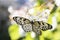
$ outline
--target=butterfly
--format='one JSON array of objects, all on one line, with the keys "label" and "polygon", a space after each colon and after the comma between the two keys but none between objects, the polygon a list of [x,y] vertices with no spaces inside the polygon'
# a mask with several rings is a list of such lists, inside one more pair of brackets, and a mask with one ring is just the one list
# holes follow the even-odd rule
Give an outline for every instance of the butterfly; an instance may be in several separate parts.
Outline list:
[{"label": "butterfly", "polygon": [[52,25],[49,24],[45,22],[41,21],[30,21],[29,19],[22,17],[21,17],[15,16],[17,17],[13,17],[13,19],[17,24],[22,26],[23,30],[26,32],[31,32],[32,31],[39,35],[43,34],[42,33],[42,31],[46,31],[47,30],[52,29]]}]

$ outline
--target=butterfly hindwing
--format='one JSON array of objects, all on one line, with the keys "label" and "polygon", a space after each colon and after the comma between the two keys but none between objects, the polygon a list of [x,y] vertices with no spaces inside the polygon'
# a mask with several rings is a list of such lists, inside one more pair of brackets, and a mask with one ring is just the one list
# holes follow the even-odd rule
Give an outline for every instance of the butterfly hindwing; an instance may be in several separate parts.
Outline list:
[{"label": "butterfly hindwing", "polygon": [[31,32],[32,30],[32,24],[25,24],[21,27],[23,28],[25,32]]}]

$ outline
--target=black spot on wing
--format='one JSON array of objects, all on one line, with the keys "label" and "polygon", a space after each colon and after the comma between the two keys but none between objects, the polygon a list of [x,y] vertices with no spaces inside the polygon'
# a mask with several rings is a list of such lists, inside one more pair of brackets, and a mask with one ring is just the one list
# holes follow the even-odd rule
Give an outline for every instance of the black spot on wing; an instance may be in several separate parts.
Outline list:
[{"label": "black spot on wing", "polygon": [[15,16],[17,17],[13,17],[13,19],[17,24],[22,25],[22,17]]},{"label": "black spot on wing", "polygon": [[48,24],[48,29],[52,29],[53,28],[52,25]]},{"label": "black spot on wing", "polygon": [[13,20],[17,22],[17,17],[13,17]]}]

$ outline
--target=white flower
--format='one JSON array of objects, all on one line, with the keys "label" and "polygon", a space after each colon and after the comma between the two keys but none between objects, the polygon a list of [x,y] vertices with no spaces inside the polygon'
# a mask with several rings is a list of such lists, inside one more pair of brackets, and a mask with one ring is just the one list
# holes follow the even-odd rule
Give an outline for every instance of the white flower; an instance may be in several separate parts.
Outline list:
[{"label": "white flower", "polygon": [[60,6],[60,0],[54,0],[56,5],[59,6]]},{"label": "white flower", "polygon": [[57,23],[56,16],[53,16],[52,19],[52,24],[53,28],[50,30],[54,30],[57,26]]},{"label": "white flower", "polygon": [[36,37],[36,35],[32,30],[31,35],[31,37],[34,38]]},{"label": "white flower", "polygon": [[13,13],[14,11],[12,6],[9,6],[8,8],[8,12]]},{"label": "white flower", "polygon": [[50,11],[50,10],[48,9],[44,10],[44,11],[40,13],[41,14],[37,16],[41,16],[39,18],[39,20],[46,22],[47,22],[48,17],[50,13]]},{"label": "white flower", "polygon": [[26,35],[26,33],[23,29],[21,25],[19,25],[19,33],[21,37],[27,36]]}]

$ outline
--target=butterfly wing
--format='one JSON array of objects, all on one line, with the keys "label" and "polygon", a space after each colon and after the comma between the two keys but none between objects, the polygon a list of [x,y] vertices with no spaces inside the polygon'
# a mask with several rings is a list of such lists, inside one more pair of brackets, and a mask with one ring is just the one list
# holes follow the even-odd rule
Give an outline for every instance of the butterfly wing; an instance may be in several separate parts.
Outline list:
[{"label": "butterfly wing", "polygon": [[33,22],[32,28],[33,32],[34,32],[39,35],[43,34],[42,33],[41,29],[40,29],[38,21],[34,21],[36,22]]},{"label": "butterfly wing", "polygon": [[22,17],[13,17],[13,19],[17,24],[21,25],[23,29],[25,32],[29,32],[32,31],[32,23],[31,25],[30,20],[27,19]]},{"label": "butterfly wing", "polygon": [[42,33],[42,31],[46,31],[47,30],[52,29],[52,25],[49,24],[42,21],[35,21],[31,24],[34,24],[32,26],[32,30],[37,34],[41,35]]},{"label": "butterfly wing", "polygon": [[25,24],[21,27],[23,28],[25,32],[31,32],[32,30],[32,24]]},{"label": "butterfly wing", "polygon": [[22,25],[23,23],[23,19],[22,21],[23,17],[13,17],[13,19],[17,24]]},{"label": "butterfly wing", "polygon": [[13,17],[13,19],[17,24],[21,25],[30,23],[30,20],[22,17]]},{"label": "butterfly wing", "polygon": [[41,21],[39,21],[40,27],[41,30],[45,31],[51,29],[52,29],[52,25],[49,24],[45,22]]}]

